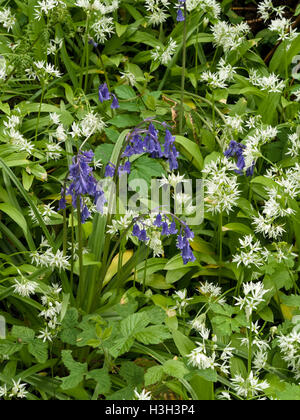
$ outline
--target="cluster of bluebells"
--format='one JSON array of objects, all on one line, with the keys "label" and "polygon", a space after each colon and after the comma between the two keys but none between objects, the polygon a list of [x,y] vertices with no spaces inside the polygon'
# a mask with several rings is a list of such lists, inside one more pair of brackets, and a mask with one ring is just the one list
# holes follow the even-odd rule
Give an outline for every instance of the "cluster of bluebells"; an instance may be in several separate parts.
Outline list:
[{"label": "cluster of bluebells", "polygon": [[[232,140],[229,147],[224,153],[224,154],[227,158],[232,157],[237,157],[237,166],[236,173],[243,175],[246,165],[244,154],[244,150],[246,149],[246,146],[233,140]],[[255,161],[252,166],[246,169],[246,175],[251,177],[254,173],[255,165]]]},{"label": "cluster of bluebells", "polygon": [[110,101],[112,98],[111,109],[115,109],[119,108],[119,103],[117,98],[115,94],[111,94],[106,83],[103,84],[99,86],[99,100],[102,104],[103,103],[106,101]]},{"label": "cluster of bluebells", "polygon": [[[138,155],[148,153],[151,158],[164,158],[168,159],[171,172],[178,169],[178,161],[179,153],[176,148],[175,144],[175,138],[168,129],[166,131],[165,140],[163,148],[159,140],[159,131],[154,126],[152,122],[151,122],[147,131],[138,127],[128,136],[127,145],[121,158],[129,158],[134,155]],[[111,163],[109,163],[106,169],[106,176],[114,177],[116,167]],[[129,159],[124,165],[119,168],[119,172],[125,172],[130,173],[130,163]]]},{"label": "cluster of bluebells", "polygon": [[[181,252],[182,258],[185,265],[190,262],[195,262],[196,260],[191,247],[190,243],[194,238],[194,234],[187,225],[185,222],[180,221],[180,230],[178,230],[177,225],[173,216],[171,216],[172,220],[165,214],[161,214],[159,213],[156,217],[153,225],[161,230],[161,236],[168,237],[176,235],[177,237],[177,247]],[[135,223],[133,227],[133,236],[137,237],[140,241],[144,242],[148,242],[149,240],[146,229],[139,226],[144,223],[139,220],[139,223]]]},{"label": "cluster of bluebells", "polygon": [[79,200],[81,212],[81,220],[83,224],[90,216],[89,210],[84,200],[84,196],[88,196],[93,198],[99,212],[103,212],[103,207],[106,201],[103,191],[98,187],[97,182],[93,174],[93,170],[90,166],[94,159],[94,153],[91,151],[84,152],[80,151],[77,156],[73,158],[73,162],[69,169],[69,179],[71,183],[68,189],[62,188],[62,196],[59,208],[61,210],[66,208],[66,194],[72,196],[72,204],[74,208],[77,208],[78,200]]}]

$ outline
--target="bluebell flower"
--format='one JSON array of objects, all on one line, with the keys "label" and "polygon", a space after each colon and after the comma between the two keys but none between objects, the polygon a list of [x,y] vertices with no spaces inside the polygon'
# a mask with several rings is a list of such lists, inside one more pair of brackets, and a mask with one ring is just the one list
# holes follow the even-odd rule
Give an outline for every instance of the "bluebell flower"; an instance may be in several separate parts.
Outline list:
[{"label": "bluebell flower", "polygon": [[93,40],[95,39],[91,39],[87,42],[95,48],[96,48],[100,45]]},{"label": "bluebell flower", "polygon": [[177,15],[177,20],[178,22],[182,22],[185,21],[185,6],[186,0],[179,0],[178,10]]},{"label": "bluebell flower", "polygon": [[87,207],[84,203],[83,197],[87,195],[93,198],[96,203],[100,196],[104,195],[103,191],[99,190],[97,186],[97,182],[92,173],[94,171],[90,166],[94,158],[94,153],[91,151],[84,152],[80,151],[77,156],[73,158],[72,163],[69,169],[69,179],[71,183],[66,191],[63,187],[61,194],[61,198],[59,206],[60,209],[66,209],[66,200],[65,198],[66,194],[72,196],[72,204],[74,208],[77,208],[78,199],[79,200],[81,212],[81,220],[83,224],[90,217],[90,213]]},{"label": "bluebell flower", "polygon": [[118,99],[116,95],[114,94],[112,94],[113,98],[112,104],[111,105],[111,109],[118,109],[120,107]]},{"label": "bluebell flower", "polygon": [[126,172],[128,174],[132,173],[131,172],[131,165],[130,161],[128,161],[122,166],[120,166],[119,171],[118,169],[119,174],[123,172],[123,173]]},{"label": "bluebell flower", "polygon": [[[237,169],[235,172],[241,175],[244,173],[244,168],[245,170],[246,164],[244,155],[244,151],[246,148],[246,146],[242,144],[235,141],[231,141],[229,147],[224,153],[224,154],[227,158],[232,157],[237,157]],[[251,176],[254,174],[255,162],[251,167],[246,170],[246,174],[247,176]]]},{"label": "bluebell flower", "polygon": [[105,177],[111,177],[113,178],[115,174],[116,166],[110,162],[109,162],[107,166],[106,165],[105,173]]},{"label": "bluebell flower", "polygon": [[161,214],[158,214],[154,222],[154,225],[158,227],[162,227],[162,218]]},{"label": "bluebell flower", "polygon": [[111,106],[111,109],[115,109],[119,108],[119,103],[118,99],[116,95],[110,93],[108,88],[107,83],[105,83],[99,86],[99,101],[102,103],[110,100],[113,98]]},{"label": "bluebell flower", "polygon": [[149,238],[147,236],[146,230],[144,229],[141,230],[137,224],[136,223],[133,227],[133,236],[137,237],[140,241],[145,242],[149,241]]},{"label": "bluebell flower", "polygon": [[99,86],[99,101],[102,103],[111,99],[111,95],[109,91],[106,83],[105,83]]}]

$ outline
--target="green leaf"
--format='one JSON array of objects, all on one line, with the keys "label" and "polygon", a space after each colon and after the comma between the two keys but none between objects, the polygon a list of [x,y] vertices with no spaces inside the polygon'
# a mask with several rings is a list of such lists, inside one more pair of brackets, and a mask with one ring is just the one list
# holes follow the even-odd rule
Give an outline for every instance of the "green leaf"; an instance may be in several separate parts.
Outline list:
[{"label": "green leaf", "polygon": [[95,381],[97,385],[99,392],[98,396],[99,395],[106,394],[110,391],[111,387],[111,382],[109,374],[107,369],[106,368],[102,368],[102,369],[93,370],[89,372],[86,376],[86,379],[91,379]]},{"label": "green leaf", "polygon": [[163,366],[154,366],[150,368],[149,368],[146,373],[145,376],[145,385],[146,387],[150,385],[157,384],[155,383],[161,382],[162,378],[163,378],[164,372]]},{"label": "green leaf", "polygon": [[64,390],[72,389],[77,387],[81,382],[83,380],[84,376],[87,372],[87,363],[83,363],[75,362],[73,359],[71,350],[63,350],[62,353],[62,360],[64,364],[68,369],[70,371],[70,375],[68,377],[62,378],[62,383],[61,388]]},{"label": "green leaf", "polygon": [[194,142],[181,136],[176,136],[176,141],[175,139],[176,145],[177,145],[179,150],[189,161],[194,167],[200,171],[203,169],[204,161],[200,150],[198,145]]},{"label": "green leaf", "polygon": [[154,325],[156,326],[151,326],[146,328],[141,332],[137,333],[135,336],[136,339],[144,344],[148,345],[149,344],[159,344],[170,338],[170,334],[168,328],[164,326],[158,325]]},{"label": "green leaf", "polygon": [[136,387],[144,382],[144,370],[143,368],[138,366],[134,363],[129,361],[127,362],[122,363],[120,371],[120,375],[127,383],[129,385]]},{"label": "green leaf", "polygon": [[185,375],[187,375],[189,371],[188,370],[183,362],[178,360],[169,360],[164,363],[163,368],[164,371],[167,375],[175,377],[179,379],[183,379]]},{"label": "green leaf", "polygon": [[48,359],[48,343],[43,341],[39,339],[33,339],[28,345],[28,349],[29,353],[33,355],[39,363],[45,363]]}]

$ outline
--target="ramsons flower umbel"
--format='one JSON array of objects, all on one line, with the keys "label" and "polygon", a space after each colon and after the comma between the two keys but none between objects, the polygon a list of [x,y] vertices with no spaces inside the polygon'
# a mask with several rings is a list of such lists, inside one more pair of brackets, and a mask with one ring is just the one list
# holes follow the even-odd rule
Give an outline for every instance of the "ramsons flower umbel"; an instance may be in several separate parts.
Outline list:
[{"label": "ramsons flower umbel", "polygon": [[93,170],[90,166],[94,158],[94,154],[91,150],[86,152],[80,151],[78,155],[74,157],[69,169],[69,179],[71,183],[68,189],[62,188],[62,197],[60,201],[60,209],[66,208],[66,194],[72,196],[72,204],[74,208],[77,208],[78,199],[79,199],[81,211],[81,220],[83,224],[89,218],[90,214],[88,208],[84,202],[84,196],[89,196],[93,198],[97,207],[98,211],[103,212],[103,206],[106,202],[103,191],[98,188],[96,180],[92,174]]}]

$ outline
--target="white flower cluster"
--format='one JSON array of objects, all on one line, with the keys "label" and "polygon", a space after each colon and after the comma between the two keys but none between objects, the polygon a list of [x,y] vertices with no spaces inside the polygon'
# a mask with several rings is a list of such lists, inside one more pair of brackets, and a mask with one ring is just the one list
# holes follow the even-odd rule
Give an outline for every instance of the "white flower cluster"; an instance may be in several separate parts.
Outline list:
[{"label": "white flower cluster", "polygon": [[253,312],[253,311],[257,310],[259,304],[265,302],[264,295],[270,290],[266,290],[262,282],[253,283],[252,281],[248,283],[244,283],[243,286],[244,297],[238,296],[240,297],[235,297],[236,301],[237,301],[236,306],[240,306],[240,309],[245,309],[246,317],[249,319]]},{"label": "white flower cluster", "polygon": [[33,63],[33,67],[25,70],[27,77],[31,80],[47,81],[52,78],[59,78],[62,76],[58,69],[55,68],[55,66],[42,60],[43,61],[38,61]]},{"label": "white flower cluster", "polygon": [[300,193],[300,166],[297,162],[294,166],[289,168],[285,170],[281,168],[278,168],[274,166],[268,169],[265,176],[271,179],[277,183],[282,189],[284,193],[294,199],[297,199]]},{"label": "white flower cluster", "polygon": [[213,24],[212,31],[215,45],[218,47],[222,47],[225,53],[236,50],[240,46],[245,42],[247,36],[250,32],[250,28],[248,24],[244,22],[236,25],[232,25],[224,21],[220,21],[214,25]]},{"label": "white flower cluster", "polygon": [[44,318],[46,325],[44,329],[40,330],[40,335],[37,337],[41,339],[45,342],[50,341],[51,343],[57,335],[60,325],[59,316],[61,312],[62,308],[61,300],[61,296],[60,296],[62,289],[58,284],[53,284],[49,289],[49,293],[42,296],[41,300],[43,305],[45,309],[40,312],[39,316]]},{"label": "white flower cluster", "polygon": [[298,35],[297,30],[292,28],[290,19],[282,18],[280,19],[276,19],[272,20],[270,25],[269,26],[269,30],[278,34],[278,39],[282,41],[288,41],[288,43],[291,43]]},{"label": "white flower cluster", "polygon": [[211,369],[220,371],[221,374],[226,375],[230,375],[230,361],[233,356],[234,348],[230,347],[230,343],[226,346],[221,349],[220,350],[217,344],[217,336],[213,336],[211,340],[210,339],[211,331],[205,327],[205,321],[203,317],[203,323],[201,327],[200,320],[197,330],[202,339],[202,342],[197,342],[197,347],[187,356],[189,364],[199,369]]},{"label": "white flower cluster", "polygon": [[4,8],[0,10],[0,23],[3,27],[9,31],[12,30],[16,23],[16,18],[12,13],[10,8],[8,7],[9,8]]},{"label": "white flower cluster", "polygon": [[[46,224],[50,224],[53,217],[57,216],[57,212],[53,209],[55,208],[49,204],[41,204],[43,205],[38,205],[37,207],[41,216]],[[31,218],[31,219],[34,224],[38,224],[39,223],[37,218],[32,208],[30,208],[29,211],[29,215]]]},{"label": "white flower cluster", "polygon": [[20,117],[16,115],[12,115],[11,117],[8,117],[7,121],[4,121],[4,127],[5,125],[4,133],[9,139],[10,141],[13,145],[17,146],[20,151],[25,151],[29,154],[27,155],[32,155],[34,148],[34,146],[32,142],[27,140],[19,130],[19,128],[21,124],[21,119]]},{"label": "white flower cluster", "polygon": [[207,210],[208,211],[214,214],[225,213],[229,214],[237,204],[240,194],[238,182],[238,177],[232,173],[237,169],[236,165],[230,161],[225,157],[217,159],[217,161],[213,161],[206,165],[202,172],[207,176],[204,180],[205,196],[205,202]]},{"label": "white flower cluster", "polygon": [[35,19],[40,20],[43,16],[44,15],[48,17],[51,13],[54,10],[59,6],[67,7],[64,1],[60,0],[40,0],[34,8],[35,8]]},{"label": "white flower cluster", "polygon": [[168,7],[171,3],[167,0],[145,0],[145,7],[148,12],[150,12],[150,16],[148,17],[149,23],[150,24],[154,26],[160,25],[161,24],[165,22],[169,16],[168,11]]},{"label": "white flower cluster", "polygon": [[78,123],[74,122],[72,126],[72,130],[70,134],[73,138],[78,137],[83,137],[87,139],[91,137],[93,135],[99,133],[101,133],[104,129],[106,125],[100,115],[96,114],[92,111],[85,115],[85,117]]},{"label": "white flower cluster", "polygon": [[21,280],[14,279],[14,283],[13,287],[14,289],[14,293],[17,294],[22,297],[29,297],[34,294],[35,294],[37,287],[38,289],[38,285],[36,282],[27,280],[24,276],[21,276]]},{"label": "white flower cluster", "polygon": [[233,378],[231,380],[234,390],[238,396],[246,398],[252,398],[260,394],[260,393],[264,393],[265,390],[269,388],[269,384],[266,380],[262,381],[251,371],[249,377],[245,378],[241,375],[237,375]]},{"label": "white flower cluster", "polygon": [[246,148],[243,152],[243,154],[245,161],[245,169],[251,168],[256,162],[258,158],[262,156],[261,147],[275,139],[278,133],[277,127],[268,126],[264,126],[259,128],[256,128],[253,134],[248,135],[245,140],[245,144]]},{"label": "white flower cluster", "polygon": [[77,7],[81,7],[82,8],[86,11],[96,12],[100,12],[103,15],[111,13],[119,8],[119,0],[112,0],[111,2],[105,1],[107,2],[102,2],[98,0],[77,0],[75,4]]},{"label": "white flower cluster", "polygon": [[25,389],[27,385],[28,384],[22,383],[21,384],[21,379],[16,380],[18,381],[12,380],[12,386],[8,387],[5,383],[4,385],[0,387],[0,398],[13,398],[22,399],[26,398],[26,397],[28,393]]},{"label": "white flower cluster", "polygon": [[258,5],[258,15],[265,21],[267,21],[275,13],[277,17],[282,18],[284,13],[285,7],[286,6],[282,6],[274,7],[272,0],[262,0]]},{"label": "white flower cluster", "polygon": [[233,262],[240,266],[241,264],[247,267],[255,266],[258,268],[263,266],[267,262],[269,255],[269,251],[264,247],[262,247],[261,243],[257,240],[251,235],[247,235],[243,239],[239,239],[240,245],[240,253],[236,254],[233,258]]},{"label": "white flower cluster", "polygon": [[216,302],[220,304],[220,305],[224,305],[226,303],[226,299],[224,297],[220,297],[222,296],[222,291],[221,287],[219,287],[213,284],[214,283],[205,282],[201,282],[196,288],[201,294],[206,296],[208,298],[209,302]]},{"label": "white flower cluster", "polygon": [[31,263],[42,267],[50,268],[53,270],[56,268],[60,270],[65,270],[70,268],[69,256],[64,256],[63,251],[57,250],[55,254],[52,249],[47,245],[47,241],[43,242],[40,247],[43,248],[48,248],[45,250],[35,251],[30,254],[31,259]]},{"label": "white flower cluster", "polygon": [[257,233],[261,233],[266,237],[276,239],[282,235],[285,231],[283,225],[274,225],[274,221],[279,218],[281,218],[295,214],[295,211],[287,206],[288,197],[279,193],[276,188],[266,188],[266,191],[269,197],[269,198],[265,203],[262,211],[263,215],[259,213],[259,216],[254,218],[253,224],[255,225],[255,230]]},{"label": "white flower cluster", "polygon": [[218,71],[214,73],[210,71],[203,72],[200,76],[200,80],[204,82],[212,89],[224,89],[228,87],[228,82],[233,81],[236,70],[234,67],[229,64],[226,64],[225,60],[222,57],[219,62],[217,67]]},{"label": "white flower cluster", "polygon": [[176,305],[170,309],[173,310],[177,310],[180,315],[185,312],[186,307],[189,305],[189,301],[193,300],[191,298],[187,298],[187,289],[182,289],[184,290],[176,291],[175,292],[173,296],[173,297],[176,303]]},{"label": "white flower cluster", "polygon": [[187,10],[190,12],[197,8],[205,13],[209,14],[214,20],[216,20],[220,19],[222,9],[221,8],[220,4],[215,0],[186,0],[186,2]]},{"label": "white flower cluster", "polygon": [[269,93],[282,93],[285,87],[285,81],[281,80],[280,79],[277,75],[273,73],[268,76],[263,76],[259,75],[257,70],[253,69],[249,71],[249,81],[255,86],[259,87],[261,91],[266,91]]},{"label": "white flower cluster", "polygon": [[151,52],[151,56],[155,62],[156,61],[157,61],[164,65],[168,64],[172,58],[177,48],[177,42],[170,38],[167,44],[164,48],[158,46]]},{"label": "white flower cluster", "polygon": [[300,138],[298,133],[293,133],[288,136],[289,144],[289,148],[286,154],[291,156],[292,157],[296,158],[299,156],[300,152]]},{"label": "white flower cluster", "polygon": [[295,375],[295,379],[299,381],[300,377],[300,333],[295,329],[290,333],[286,335],[280,334],[277,339],[279,347],[283,358],[286,362]]}]

